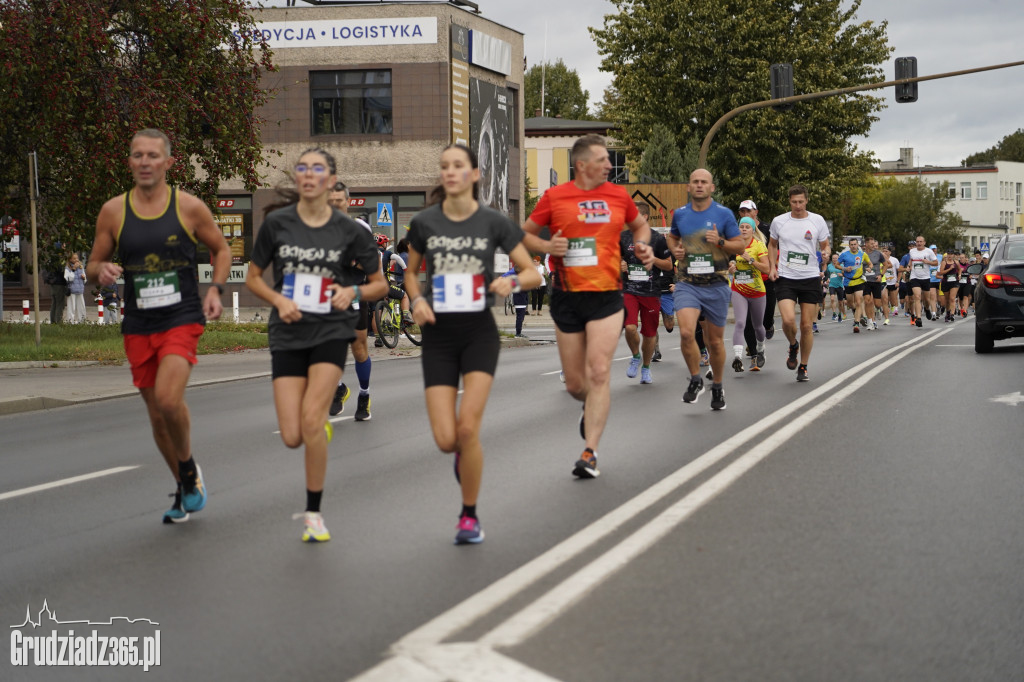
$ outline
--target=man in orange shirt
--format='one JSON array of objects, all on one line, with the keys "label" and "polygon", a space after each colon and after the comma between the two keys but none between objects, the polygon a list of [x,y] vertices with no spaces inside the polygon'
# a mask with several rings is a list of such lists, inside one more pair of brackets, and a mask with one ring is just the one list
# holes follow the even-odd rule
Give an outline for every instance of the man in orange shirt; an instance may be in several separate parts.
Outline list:
[{"label": "man in orange shirt", "polygon": [[[621,289],[619,239],[624,225],[632,231],[636,256],[649,268],[655,257],[650,247],[650,229],[625,189],[607,181],[611,166],[604,138],[597,135],[587,135],[576,141],[570,153],[575,179],[547,190],[523,226],[526,236],[524,243],[530,251],[550,254],[551,280],[550,312],[556,326],[556,335],[567,391],[584,405],[579,427],[586,446],[572,473],[581,478],[596,478],[600,473],[597,467],[597,449],[610,409],[610,379],[611,363],[623,323],[623,299]],[[537,236],[546,225],[553,235],[549,241]]]}]

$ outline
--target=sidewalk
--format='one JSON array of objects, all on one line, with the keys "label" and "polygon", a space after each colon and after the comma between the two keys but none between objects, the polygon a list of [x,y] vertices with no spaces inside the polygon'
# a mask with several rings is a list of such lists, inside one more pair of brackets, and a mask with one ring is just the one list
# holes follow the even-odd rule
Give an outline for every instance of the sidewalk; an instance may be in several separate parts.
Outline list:
[{"label": "sidewalk", "polygon": [[[0,416],[135,395],[139,392],[133,385],[129,364],[113,365],[85,362],[0,362]],[[270,376],[270,355],[267,349],[212,355],[201,355],[190,376],[189,387],[193,387]],[[375,361],[419,356],[421,350],[402,335],[395,349],[374,347],[372,338],[369,345],[370,357]],[[494,315],[500,330],[514,332],[515,314],[506,316],[502,308],[494,308]],[[546,312],[541,316],[528,316],[524,330],[530,327],[553,326]],[[270,309],[242,309],[239,316],[241,321],[252,321],[257,313],[266,319]],[[530,340],[502,337],[503,347],[527,346]],[[230,309],[224,319],[232,320]]]}]

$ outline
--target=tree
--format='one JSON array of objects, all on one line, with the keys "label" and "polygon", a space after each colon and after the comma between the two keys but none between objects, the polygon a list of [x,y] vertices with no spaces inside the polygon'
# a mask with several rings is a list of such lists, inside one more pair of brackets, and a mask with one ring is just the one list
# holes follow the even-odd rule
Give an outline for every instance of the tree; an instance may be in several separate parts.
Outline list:
[{"label": "tree", "polygon": [[944,250],[952,248],[958,239],[962,239],[964,232],[961,215],[945,209],[949,201],[947,191],[948,183],[934,190],[918,178],[904,180],[888,177],[879,179],[872,178],[866,185],[851,192],[843,207],[837,214],[834,235],[837,239],[845,234],[875,237],[881,243],[892,243],[897,253],[901,252],[909,241],[922,234],[928,244],[934,243]]},{"label": "tree", "polygon": [[169,173],[169,181],[213,203],[222,180],[235,177],[251,192],[261,183],[257,168],[265,162],[260,133],[262,120],[253,114],[270,96],[259,84],[263,72],[275,70],[245,0],[5,0],[0,6],[0,82],[5,90],[0,115],[0,185],[15,191],[0,193],[0,213],[27,215],[27,154],[38,153],[40,262],[52,262],[63,251],[86,251],[91,243],[96,216],[104,200],[132,187],[126,162],[132,133],[146,127],[161,128],[172,140],[172,153],[178,160]]},{"label": "tree", "polygon": [[[602,58],[602,70],[612,73],[619,99],[610,104],[612,119],[622,126],[620,138],[634,155],[640,153],[658,122],[672,130],[680,148],[693,139],[700,140],[723,114],[743,104],[769,99],[769,65],[780,62],[793,63],[797,94],[885,80],[880,64],[890,55],[885,23],[854,22],[861,1],[729,0],[722,2],[691,2],[687,0],[611,0],[619,12],[605,16],[605,27],[591,30]],[[867,133],[884,101],[879,97],[859,93],[798,104],[789,112],[762,109],[744,113],[728,122],[716,135],[707,163],[726,204],[734,207],[743,198],[754,197],[765,217],[788,210],[787,188],[798,181],[811,189],[811,211],[837,206],[845,187],[861,182],[871,167],[871,156],[858,152],[848,139]]]},{"label": "tree", "polygon": [[605,88],[602,101],[596,105],[594,115],[596,121],[610,122],[615,123],[616,108],[619,100],[619,94],[614,85],[610,85]]},{"label": "tree", "polygon": [[683,158],[671,132],[667,127],[661,124],[654,124],[651,137],[644,150],[639,166],[639,173],[643,182],[685,182],[688,178],[688,174]]},{"label": "tree", "polygon": [[582,89],[580,80],[576,71],[567,67],[560,58],[555,63],[546,62],[546,70],[539,64],[535,64],[526,72],[524,85],[526,96],[524,105],[527,116],[534,116],[536,111],[541,109],[541,101],[542,79],[544,86],[544,109],[543,116],[558,117],[575,120],[588,120],[587,104],[590,92]]},{"label": "tree", "polygon": [[967,166],[986,163],[990,163],[1000,160],[1018,162],[1024,162],[1024,129],[1019,129],[1014,133],[1004,137],[997,145],[983,152],[978,152],[967,157],[963,163]]}]

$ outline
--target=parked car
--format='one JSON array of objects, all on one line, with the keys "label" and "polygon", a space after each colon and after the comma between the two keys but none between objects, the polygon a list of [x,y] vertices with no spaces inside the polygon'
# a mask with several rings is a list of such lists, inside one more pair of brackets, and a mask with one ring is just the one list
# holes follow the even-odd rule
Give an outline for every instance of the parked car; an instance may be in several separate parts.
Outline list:
[{"label": "parked car", "polygon": [[1024,337],[1024,234],[1010,234],[1000,239],[991,250],[988,266],[980,263],[969,266],[966,273],[980,276],[974,291],[975,309],[975,353],[990,353],[994,347],[994,341],[1015,337]]}]

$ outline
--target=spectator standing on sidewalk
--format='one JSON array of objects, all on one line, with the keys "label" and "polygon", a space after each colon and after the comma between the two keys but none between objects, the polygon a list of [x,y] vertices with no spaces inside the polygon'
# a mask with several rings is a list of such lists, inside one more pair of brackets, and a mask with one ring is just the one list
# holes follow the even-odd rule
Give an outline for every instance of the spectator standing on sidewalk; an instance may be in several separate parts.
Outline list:
[{"label": "spectator standing on sidewalk", "polygon": [[76,253],[70,256],[64,272],[64,277],[68,287],[67,291],[68,313],[69,321],[74,324],[78,324],[86,319],[86,311],[84,298],[85,284],[87,277],[86,272],[81,263],[78,254]]}]

